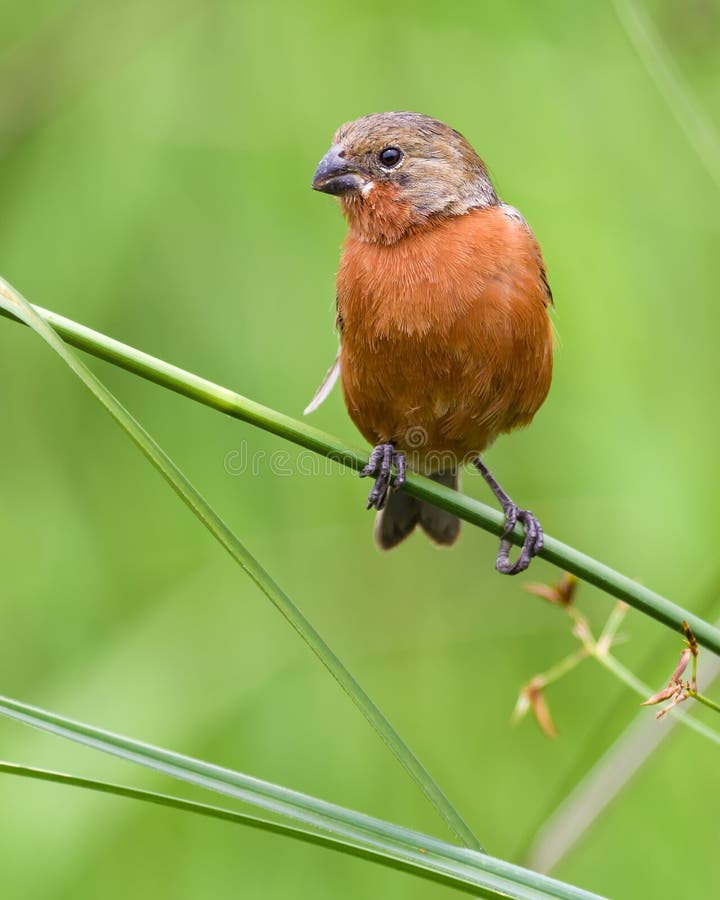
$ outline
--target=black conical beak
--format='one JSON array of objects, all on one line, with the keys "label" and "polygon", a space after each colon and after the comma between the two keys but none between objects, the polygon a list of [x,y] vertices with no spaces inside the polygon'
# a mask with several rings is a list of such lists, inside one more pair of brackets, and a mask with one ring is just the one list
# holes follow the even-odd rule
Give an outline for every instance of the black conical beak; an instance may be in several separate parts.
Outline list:
[{"label": "black conical beak", "polygon": [[359,190],[363,187],[365,180],[362,175],[350,166],[345,159],[343,150],[334,145],[321,160],[313,177],[312,189],[334,195],[341,195],[353,191]]}]

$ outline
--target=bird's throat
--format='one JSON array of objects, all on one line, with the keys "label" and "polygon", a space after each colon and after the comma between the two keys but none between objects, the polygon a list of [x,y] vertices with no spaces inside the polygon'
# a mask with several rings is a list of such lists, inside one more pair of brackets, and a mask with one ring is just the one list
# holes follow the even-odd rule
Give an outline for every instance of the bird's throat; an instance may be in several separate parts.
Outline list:
[{"label": "bird's throat", "polygon": [[362,241],[372,243],[393,244],[408,234],[423,227],[428,219],[409,203],[401,198],[398,188],[391,184],[373,183],[371,189],[341,197],[341,205],[351,231]]}]

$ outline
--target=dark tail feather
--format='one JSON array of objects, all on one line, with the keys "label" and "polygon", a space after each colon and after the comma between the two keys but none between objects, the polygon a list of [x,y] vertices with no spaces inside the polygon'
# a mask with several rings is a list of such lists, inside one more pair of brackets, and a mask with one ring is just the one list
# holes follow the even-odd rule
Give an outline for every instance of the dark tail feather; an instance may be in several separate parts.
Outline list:
[{"label": "dark tail feather", "polygon": [[[451,545],[457,540],[460,530],[460,520],[455,515],[426,502],[421,502],[419,521],[421,528],[436,543],[442,545]],[[457,490],[459,486],[459,480],[458,473],[454,471],[449,471],[435,474],[430,476],[433,480],[444,486]]]},{"label": "dark tail feather", "polygon": [[[376,539],[381,549],[391,549],[404,540],[419,524],[423,531],[436,543],[442,545],[452,545],[458,537],[460,528],[460,520],[454,515],[409,495],[402,490],[391,494],[384,509],[377,516],[375,530]],[[458,489],[458,476],[456,472],[445,472],[431,475],[431,479],[445,486]]]},{"label": "dark tail feather", "polygon": [[383,510],[378,513],[375,526],[375,535],[377,542],[382,549],[388,550],[394,547],[407,537],[414,529],[420,520],[420,501],[401,490],[401,491],[391,493]]}]

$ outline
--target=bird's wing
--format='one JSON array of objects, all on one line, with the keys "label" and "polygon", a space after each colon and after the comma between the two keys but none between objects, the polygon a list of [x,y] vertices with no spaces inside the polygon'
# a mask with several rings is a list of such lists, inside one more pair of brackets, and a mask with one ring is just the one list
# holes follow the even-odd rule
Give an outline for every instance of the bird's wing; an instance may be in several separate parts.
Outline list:
[{"label": "bird's wing", "polygon": [[545,305],[554,308],[555,304],[551,288],[550,288],[545,265],[537,240],[529,224],[520,211],[508,204],[502,202],[501,206],[506,216],[519,224],[527,230],[532,237],[536,245],[540,275],[544,288],[544,292],[546,299]]},{"label": "bird's wing", "polygon": [[304,411],[304,415],[308,415],[315,411],[325,400],[331,392],[338,378],[340,371],[340,350],[339,348],[336,358],[333,364],[329,369],[311,401]]}]

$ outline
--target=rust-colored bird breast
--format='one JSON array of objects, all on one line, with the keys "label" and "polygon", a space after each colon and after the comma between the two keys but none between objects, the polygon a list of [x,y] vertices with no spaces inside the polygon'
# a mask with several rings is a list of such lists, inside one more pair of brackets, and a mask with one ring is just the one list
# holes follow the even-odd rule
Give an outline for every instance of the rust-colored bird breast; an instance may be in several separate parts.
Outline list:
[{"label": "rust-colored bird breast", "polygon": [[[529,423],[549,392],[552,370],[552,330],[547,308],[550,300],[541,253],[531,230],[515,210],[499,204],[412,227],[395,243],[373,243],[363,238],[362,228],[350,228],[337,281],[338,324],[341,330],[341,378],[349,416],[372,445],[393,440],[415,468],[428,471],[446,468],[448,459],[462,459],[481,452],[500,434]],[[382,196],[378,196],[374,216],[382,215]]]}]

